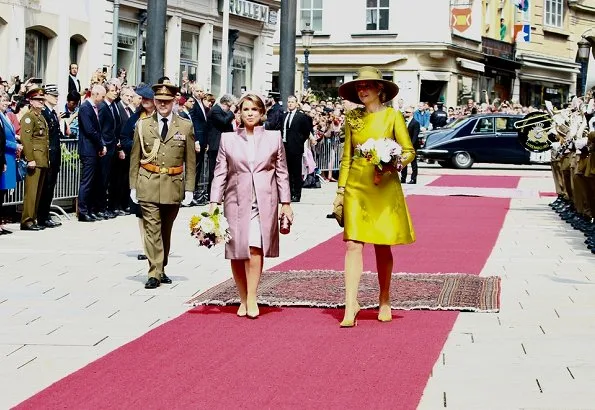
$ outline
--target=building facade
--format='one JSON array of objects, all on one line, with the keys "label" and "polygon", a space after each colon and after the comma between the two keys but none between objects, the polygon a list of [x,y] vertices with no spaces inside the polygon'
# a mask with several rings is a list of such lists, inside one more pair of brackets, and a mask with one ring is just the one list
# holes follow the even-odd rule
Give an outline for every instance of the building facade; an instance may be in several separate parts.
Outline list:
[{"label": "building facade", "polygon": [[[480,97],[479,77],[484,70],[481,48],[481,31],[482,9],[480,0],[448,1],[418,0],[414,6],[402,0],[351,0],[347,10],[343,0],[297,0],[297,62],[296,91],[303,90],[304,50],[300,43],[300,31],[308,22],[315,33],[309,56],[309,87],[322,98],[336,97],[338,87],[344,82],[352,80],[361,66],[374,65],[382,70],[386,78],[394,81],[401,87],[397,99],[403,99],[406,104],[415,104],[420,101],[434,103],[441,101],[449,105],[465,104],[469,98],[476,100]],[[278,35],[274,54],[279,52]]]},{"label": "building facade", "polygon": [[54,1],[56,0],[0,0],[0,47],[9,58],[0,58],[0,76],[7,80],[17,75],[22,79],[33,77],[42,78],[44,83],[57,83],[64,98],[68,88],[68,70],[71,62],[78,62],[80,69],[79,76],[82,85],[88,83],[94,71],[111,65],[108,56],[109,48],[105,44],[108,39],[101,24],[95,24],[99,15],[101,23],[107,18],[111,3],[104,0]]},{"label": "building facade", "polygon": [[[299,92],[303,90],[304,50],[299,39],[307,22],[314,31],[314,39],[309,51],[309,86],[322,98],[336,97],[339,85],[354,78],[358,68],[364,65],[374,65],[401,87],[397,99],[402,98],[406,104],[443,101],[450,106],[465,104],[469,98],[479,102],[511,100],[527,105],[541,106],[548,99],[559,105],[576,93],[581,71],[586,69],[576,59],[578,40],[587,27],[595,26],[594,0],[417,0],[414,7],[404,0],[350,0],[348,10],[343,0],[297,0],[296,82],[295,89]],[[279,54],[279,33],[276,34],[275,55]],[[277,58],[275,70],[279,71]]]},{"label": "building facade", "polygon": [[[223,0],[169,0],[167,6],[165,65],[165,73],[173,82],[181,85],[184,79],[198,82],[208,91],[217,96],[228,91],[239,97],[243,90],[250,89],[265,92],[271,91],[273,50],[273,40],[281,0],[264,0],[257,2],[245,0],[229,0],[229,31],[227,71],[228,73],[227,90],[221,90],[223,35]],[[144,45],[147,35],[146,24],[146,1],[124,0],[118,2],[117,55],[114,60],[116,65],[127,70],[129,83],[137,83],[144,80]]]},{"label": "building facade", "polygon": [[595,0],[564,1],[560,0],[525,0],[524,5],[526,10],[521,13],[519,25],[524,25],[523,33],[516,38],[516,57],[521,66],[517,73],[519,81],[519,90],[514,90],[523,104],[540,105],[546,100],[552,101],[555,106],[561,107],[574,95],[582,95],[587,75],[587,64],[581,64],[577,57],[578,45],[582,33],[591,27],[595,27]]},{"label": "building facade", "polygon": [[[115,75],[117,67],[126,69],[128,84],[137,84],[144,80],[145,41],[148,34],[146,29],[147,1],[125,0],[0,0],[0,46],[8,55],[21,57],[1,59],[0,64],[0,76],[7,78],[18,74],[20,78],[41,77],[44,83],[57,83],[64,99],[68,88],[68,69],[71,62],[78,63],[82,88],[88,87],[95,70],[105,70]],[[221,90],[221,81],[223,25],[223,0],[168,0],[167,5],[165,67],[164,74],[180,85],[185,77],[198,82],[207,90],[218,96],[225,91],[239,96],[244,89],[252,89],[264,92],[271,91],[273,50],[273,40],[281,0],[264,0],[257,2],[245,0],[229,0],[228,73],[227,90]]]}]

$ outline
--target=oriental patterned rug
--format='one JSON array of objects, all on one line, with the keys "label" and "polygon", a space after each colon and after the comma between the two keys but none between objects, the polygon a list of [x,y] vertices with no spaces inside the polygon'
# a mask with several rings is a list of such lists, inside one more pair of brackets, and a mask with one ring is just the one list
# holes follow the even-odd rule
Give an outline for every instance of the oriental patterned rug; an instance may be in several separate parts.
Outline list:
[{"label": "oriental patterned rug", "polygon": [[[419,273],[398,273],[393,275],[391,287],[391,298],[393,309],[408,310],[418,309],[470,311],[475,312],[498,312],[500,304],[500,278],[496,276],[482,277],[475,275],[456,273],[430,274]],[[311,270],[309,271],[269,271],[262,274],[258,292],[258,304],[273,306],[343,307],[344,291],[343,272],[327,270]],[[189,306],[210,305],[221,306],[239,304],[239,300],[233,279],[230,279],[198,295],[186,302]],[[362,275],[359,291],[359,302],[363,309],[377,307],[378,287],[376,273],[367,272]]]}]

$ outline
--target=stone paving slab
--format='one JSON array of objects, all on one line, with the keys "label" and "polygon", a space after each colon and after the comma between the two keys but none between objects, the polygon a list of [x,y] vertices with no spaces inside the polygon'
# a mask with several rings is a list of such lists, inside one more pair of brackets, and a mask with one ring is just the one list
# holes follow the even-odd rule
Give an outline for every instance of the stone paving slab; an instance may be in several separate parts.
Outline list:
[{"label": "stone paving slab", "polygon": [[[595,356],[592,352],[595,333],[595,256],[583,248],[584,236],[559,219],[547,205],[554,198],[512,199],[511,207],[496,245],[481,275],[501,274],[502,280],[501,311],[495,315],[496,321],[478,315],[460,314],[428,381],[419,409],[451,408],[458,409],[595,409],[595,391],[592,384],[595,379]],[[553,190],[549,179],[522,178],[519,188],[531,186],[543,191]]]}]

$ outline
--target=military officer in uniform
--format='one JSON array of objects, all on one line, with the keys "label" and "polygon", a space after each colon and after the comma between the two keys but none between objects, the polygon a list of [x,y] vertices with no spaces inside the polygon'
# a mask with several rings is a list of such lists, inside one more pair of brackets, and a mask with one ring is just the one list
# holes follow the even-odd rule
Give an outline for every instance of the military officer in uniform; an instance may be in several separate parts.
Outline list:
[{"label": "military officer in uniform", "polygon": [[25,181],[24,199],[20,230],[38,231],[46,228],[37,224],[37,212],[44,182],[49,166],[49,139],[48,126],[40,111],[44,108],[45,100],[45,91],[41,88],[33,88],[26,93],[25,98],[29,101],[30,109],[20,120],[21,129],[20,134],[23,147],[23,153],[27,161],[28,171]]},{"label": "military officer in uniform", "polygon": [[162,283],[172,283],[171,279],[166,275],[164,269],[167,264],[171,240],[171,231],[181,204],[188,205],[192,201],[195,184],[196,157],[194,145],[194,135],[192,122],[173,113],[174,98],[179,91],[178,87],[168,83],[154,85],[156,112],[152,116],[139,120],[135,130],[129,177],[132,200],[140,205],[145,229],[145,247],[149,265],[148,280],[144,287],[148,289],[157,288]]}]

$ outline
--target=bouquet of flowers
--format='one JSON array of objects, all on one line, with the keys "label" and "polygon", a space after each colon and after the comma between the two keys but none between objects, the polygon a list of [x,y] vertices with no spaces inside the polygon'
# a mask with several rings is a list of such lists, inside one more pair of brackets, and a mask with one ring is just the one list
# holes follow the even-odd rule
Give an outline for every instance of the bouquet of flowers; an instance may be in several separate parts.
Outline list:
[{"label": "bouquet of flowers", "polygon": [[203,212],[199,215],[192,216],[190,223],[190,235],[198,240],[198,245],[210,248],[221,243],[228,243],[231,238],[228,222],[218,207],[211,213],[207,212]]},{"label": "bouquet of flowers", "polygon": [[376,140],[371,138],[364,143],[356,146],[354,153],[354,158],[364,158],[375,166],[374,182],[376,185],[380,183],[381,177],[385,174],[389,174],[400,171],[402,168],[401,160],[402,148],[394,139],[384,138]]}]

